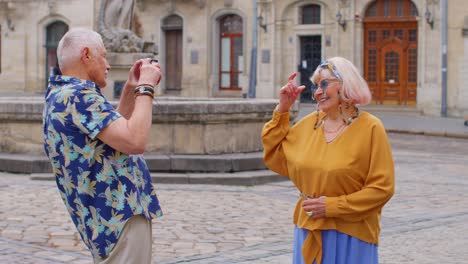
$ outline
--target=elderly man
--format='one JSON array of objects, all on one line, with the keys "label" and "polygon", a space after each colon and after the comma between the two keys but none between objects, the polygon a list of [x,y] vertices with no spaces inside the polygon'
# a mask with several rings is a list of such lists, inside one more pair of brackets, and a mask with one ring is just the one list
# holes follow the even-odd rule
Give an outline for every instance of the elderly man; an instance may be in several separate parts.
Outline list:
[{"label": "elderly man", "polygon": [[161,78],[161,70],[159,64],[149,59],[138,60],[130,70],[129,76],[123,90],[117,110],[104,98],[100,90],[106,86],[106,76],[110,68],[106,58],[106,50],[99,34],[91,30],[75,27],[65,34],[59,43],[57,52],[59,64],[62,75],[51,76],[47,91],[43,116],[45,151],[51,162],[57,185],[66,207],[81,237],[93,255],[95,263],[151,263],[152,239],[151,219],[162,215],[157,196],[153,188],[148,168],[142,155],[146,146],[152,121],[152,109],[154,94],[154,86],[158,84]]}]

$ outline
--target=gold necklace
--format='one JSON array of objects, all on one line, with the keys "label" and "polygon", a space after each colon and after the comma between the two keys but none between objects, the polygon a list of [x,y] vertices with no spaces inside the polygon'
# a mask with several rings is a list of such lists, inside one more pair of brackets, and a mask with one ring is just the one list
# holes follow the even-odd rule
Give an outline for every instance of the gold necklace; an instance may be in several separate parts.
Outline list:
[{"label": "gold necklace", "polygon": [[338,131],[345,125],[344,122],[340,122],[342,123],[339,125],[334,129],[332,129],[330,130],[326,128],[326,121],[325,119],[323,126],[323,130],[328,133],[336,133]]},{"label": "gold necklace", "polygon": [[332,138],[328,139],[326,135],[325,133],[325,136],[326,142],[329,143],[335,140],[341,133],[341,132],[347,127],[343,125],[341,126],[340,127],[340,128]]}]

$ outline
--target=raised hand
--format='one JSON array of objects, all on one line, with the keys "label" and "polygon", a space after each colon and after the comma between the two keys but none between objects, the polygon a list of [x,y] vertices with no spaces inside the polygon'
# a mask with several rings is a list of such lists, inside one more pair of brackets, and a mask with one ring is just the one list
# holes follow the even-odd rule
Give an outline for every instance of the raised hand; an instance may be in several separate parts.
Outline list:
[{"label": "raised hand", "polygon": [[290,108],[294,103],[297,99],[300,93],[305,89],[305,85],[299,86],[297,86],[294,81],[295,76],[296,78],[296,73],[294,73],[289,76],[287,84],[283,86],[280,90],[279,99],[279,105],[278,105],[276,110],[279,112],[288,112]]},{"label": "raised hand", "polygon": [[131,68],[129,72],[129,75],[127,83],[132,91],[133,93],[133,89],[137,86],[139,78],[140,78],[140,68],[144,60],[145,59],[139,59],[141,60],[137,60],[133,66]]},{"label": "raised hand", "polygon": [[145,84],[153,86],[156,86],[160,82],[162,74],[161,71],[160,64],[149,59],[145,59],[144,61],[143,59],[140,69],[140,77],[139,75],[138,85]]}]

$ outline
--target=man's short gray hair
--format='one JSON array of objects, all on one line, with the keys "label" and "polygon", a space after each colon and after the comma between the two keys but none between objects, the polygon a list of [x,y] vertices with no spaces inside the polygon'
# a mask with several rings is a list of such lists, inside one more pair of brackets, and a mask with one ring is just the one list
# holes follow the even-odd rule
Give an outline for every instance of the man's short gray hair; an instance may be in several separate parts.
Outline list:
[{"label": "man's short gray hair", "polygon": [[104,47],[101,36],[96,32],[92,30],[84,28],[72,28],[63,36],[59,43],[57,50],[57,54],[58,62],[60,69],[64,68],[80,59],[80,54],[83,49],[87,47],[94,53],[96,53],[100,47]]}]

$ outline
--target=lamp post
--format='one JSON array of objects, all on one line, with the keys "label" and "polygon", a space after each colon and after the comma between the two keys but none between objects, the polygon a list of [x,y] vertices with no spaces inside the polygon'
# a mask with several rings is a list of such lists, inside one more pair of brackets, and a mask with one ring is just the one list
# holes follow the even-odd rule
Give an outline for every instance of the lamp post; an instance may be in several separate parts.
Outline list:
[{"label": "lamp post", "polygon": [[254,1],[253,13],[253,17],[254,21],[253,20],[252,40],[251,57],[250,70],[249,87],[248,94],[248,98],[255,98],[256,96],[256,85],[257,81],[256,77],[257,73],[257,28],[258,24],[257,11],[257,0]]}]

